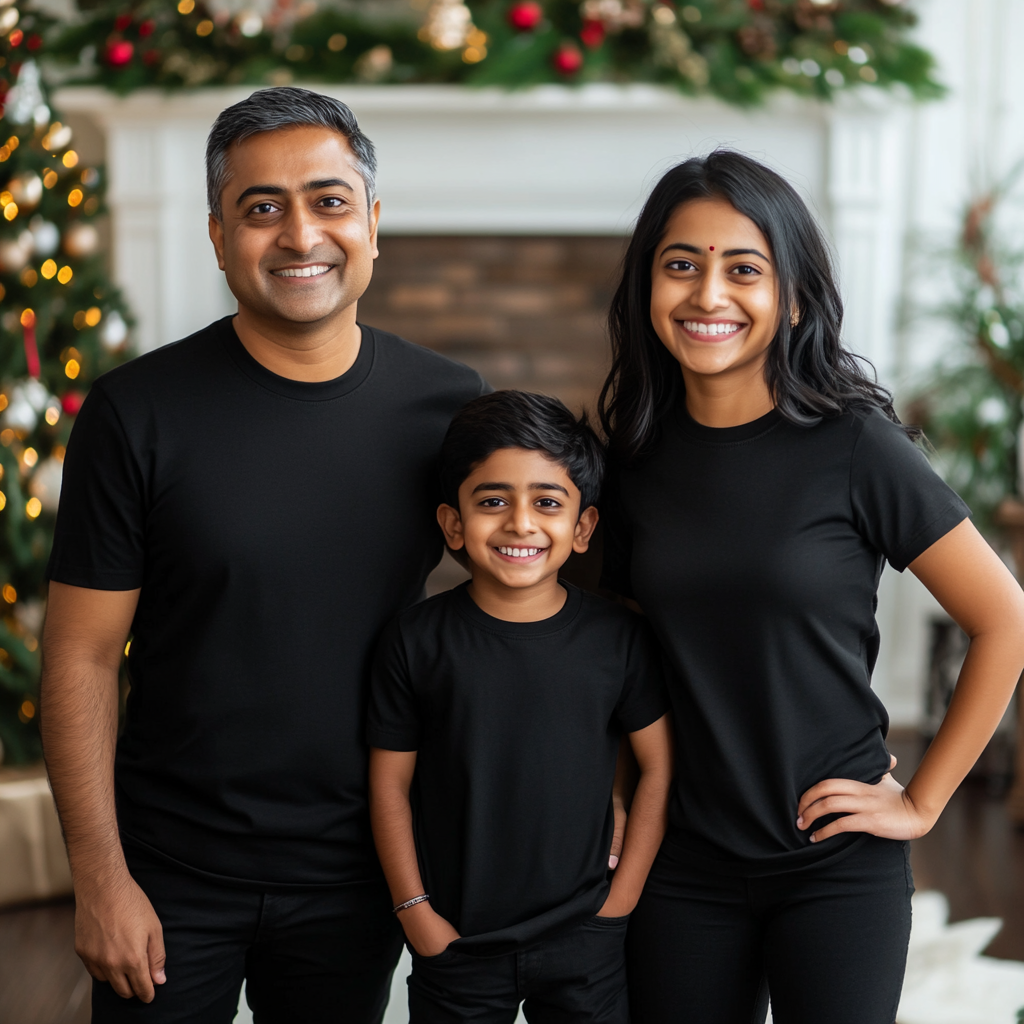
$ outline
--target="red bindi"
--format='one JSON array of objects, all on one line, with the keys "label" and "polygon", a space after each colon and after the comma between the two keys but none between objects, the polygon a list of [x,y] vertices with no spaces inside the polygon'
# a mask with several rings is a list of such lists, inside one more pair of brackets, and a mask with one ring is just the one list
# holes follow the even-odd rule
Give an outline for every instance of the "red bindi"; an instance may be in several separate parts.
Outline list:
[{"label": "red bindi", "polygon": [[709,246],[709,250],[713,252],[715,247],[712,244],[712,246]]}]

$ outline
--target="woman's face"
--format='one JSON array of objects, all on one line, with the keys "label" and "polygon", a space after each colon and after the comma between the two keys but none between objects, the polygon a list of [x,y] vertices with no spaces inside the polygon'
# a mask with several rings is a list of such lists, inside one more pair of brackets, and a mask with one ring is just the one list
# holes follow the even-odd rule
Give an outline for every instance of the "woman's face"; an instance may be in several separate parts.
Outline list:
[{"label": "woman's face", "polygon": [[691,375],[722,378],[756,373],[763,381],[762,369],[768,348],[778,328],[779,310],[777,282],[768,243],[757,226],[723,199],[690,200],[675,210],[655,251],[652,269],[651,318],[655,331],[682,368],[685,378]]}]

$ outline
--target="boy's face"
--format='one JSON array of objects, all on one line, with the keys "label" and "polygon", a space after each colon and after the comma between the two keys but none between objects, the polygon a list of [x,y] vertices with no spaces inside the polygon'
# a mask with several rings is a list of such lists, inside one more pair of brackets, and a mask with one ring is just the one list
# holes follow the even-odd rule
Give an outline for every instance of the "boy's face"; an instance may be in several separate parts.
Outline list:
[{"label": "boy's face", "polygon": [[572,551],[586,552],[599,515],[593,506],[580,513],[581,495],[565,469],[540,452],[521,449],[501,449],[476,466],[459,488],[459,510],[443,503],[438,510],[438,519],[449,546],[455,550],[464,549],[471,563],[475,582],[481,572],[500,585],[516,589],[533,587],[555,578]]}]

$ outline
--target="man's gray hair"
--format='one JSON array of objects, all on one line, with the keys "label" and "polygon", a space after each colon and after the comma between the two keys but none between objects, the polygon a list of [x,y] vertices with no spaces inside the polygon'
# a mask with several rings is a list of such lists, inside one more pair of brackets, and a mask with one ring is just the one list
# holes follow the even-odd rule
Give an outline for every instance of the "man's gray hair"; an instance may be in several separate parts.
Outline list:
[{"label": "man's gray hair", "polygon": [[209,133],[206,151],[207,192],[210,212],[218,219],[222,219],[221,195],[229,179],[228,152],[232,145],[259,133],[299,126],[316,126],[335,130],[345,137],[355,157],[355,168],[363,179],[369,211],[375,196],[376,156],[373,144],[360,130],[354,114],[346,104],[323,94],[296,87],[275,87],[257,91],[245,99],[223,110],[217,118]]}]

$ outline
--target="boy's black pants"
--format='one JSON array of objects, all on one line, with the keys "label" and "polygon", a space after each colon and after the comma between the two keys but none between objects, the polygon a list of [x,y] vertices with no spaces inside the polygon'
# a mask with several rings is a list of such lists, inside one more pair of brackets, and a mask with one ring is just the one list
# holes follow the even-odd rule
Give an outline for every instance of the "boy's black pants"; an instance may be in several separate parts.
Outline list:
[{"label": "boy's black pants", "polygon": [[146,1005],[136,998],[122,999],[109,984],[93,981],[92,1024],[139,1022],[146,1024],[229,1024],[234,1020],[243,979],[256,1024],[322,1024],[327,1021],[342,1021],[346,1024],[380,1024],[387,1003],[392,975],[401,950],[401,930],[392,912],[389,894],[383,882],[288,892],[263,892],[224,885],[168,863],[127,843],[124,848],[130,873],[149,898],[162,924],[166,953],[166,984],[157,987],[154,1001]]},{"label": "boy's black pants", "polygon": [[745,878],[699,870],[674,857],[668,844],[662,847],[630,924],[627,945],[632,1022],[640,1024],[763,1024],[770,991],[774,1024],[894,1024],[905,968],[911,921],[912,880],[908,843],[869,836],[839,860],[768,877]]},{"label": "boy's black pants", "polygon": [[413,972],[409,980],[410,1024],[514,1024],[520,1002],[529,1024],[627,1024],[628,1014],[624,952],[624,940],[628,918],[594,918],[516,953],[487,958],[470,956],[450,947],[437,956],[425,958],[413,953]]}]

